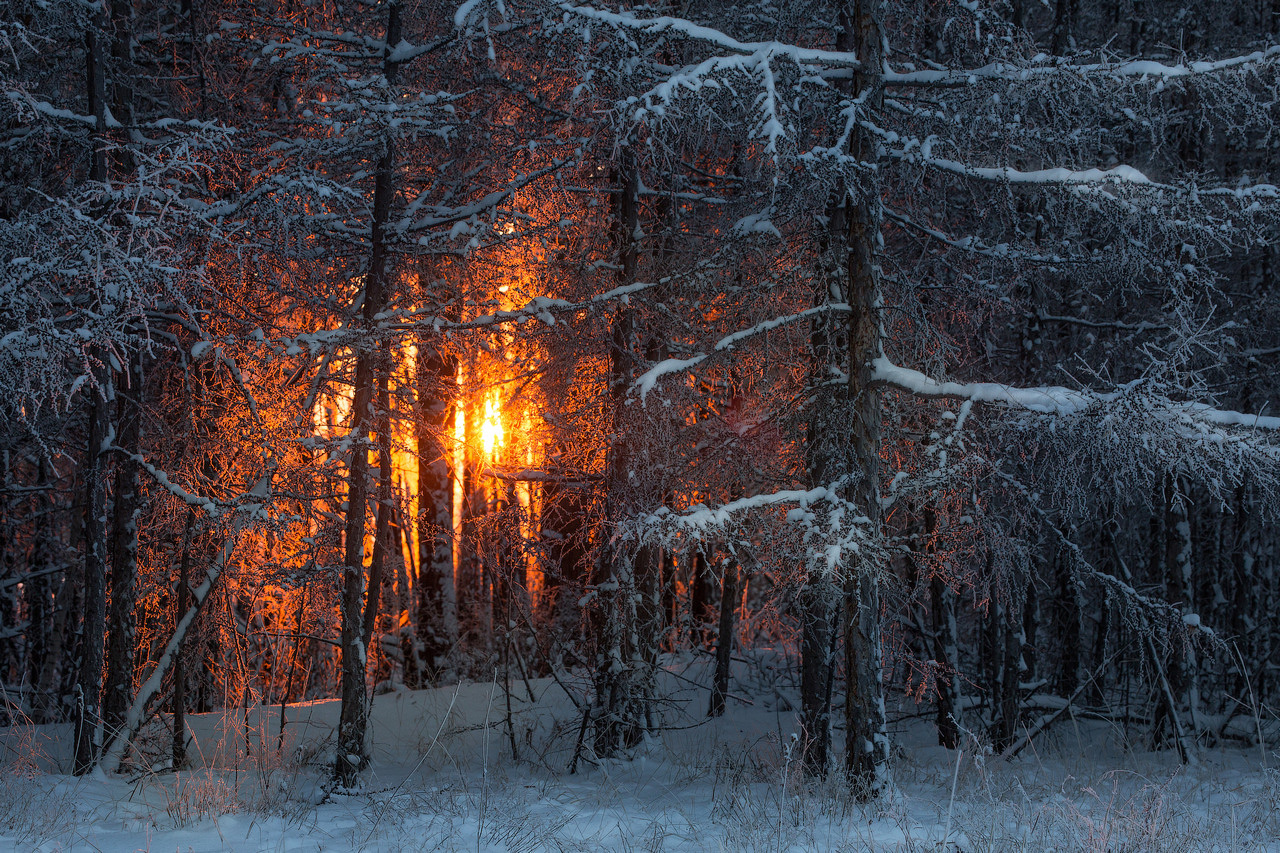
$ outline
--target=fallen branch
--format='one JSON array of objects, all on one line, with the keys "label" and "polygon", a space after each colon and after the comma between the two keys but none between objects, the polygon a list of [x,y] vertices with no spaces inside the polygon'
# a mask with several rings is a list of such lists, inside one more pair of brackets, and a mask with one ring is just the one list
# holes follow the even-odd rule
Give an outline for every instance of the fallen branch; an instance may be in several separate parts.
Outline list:
[{"label": "fallen branch", "polygon": [[175,628],[174,632],[154,669],[135,697],[127,713],[123,727],[116,734],[100,759],[98,766],[106,773],[112,773],[118,770],[125,751],[145,720],[146,707],[160,691],[161,684],[177,655],[190,628],[212,589],[225,567],[236,545],[243,520],[238,520],[234,529],[228,536],[220,552],[208,569],[204,580],[192,594],[192,603]]},{"label": "fallen branch", "polygon": [[1025,736],[1017,744],[1006,749],[1002,754],[1002,758],[1009,760],[1017,756],[1019,752],[1031,743],[1034,738],[1046,730],[1059,718],[1073,707],[1074,703],[1096,679],[1100,673],[1104,672],[1118,656],[1119,651],[1112,654],[1102,665],[1096,668],[1089,678],[1082,682],[1067,700],[1064,705],[1052,714],[1041,719],[1034,729],[1026,731]]}]

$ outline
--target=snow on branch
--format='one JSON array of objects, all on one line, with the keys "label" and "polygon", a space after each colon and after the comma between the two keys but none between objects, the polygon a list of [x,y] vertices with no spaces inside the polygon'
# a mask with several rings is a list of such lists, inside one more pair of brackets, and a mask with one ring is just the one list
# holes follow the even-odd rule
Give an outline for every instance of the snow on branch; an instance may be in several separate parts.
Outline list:
[{"label": "snow on branch", "polygon": [[[544,176],[554,173],[572,161],[556,159],[547,166],[526,174],[519,174],[506,186],[489,193],[482,198],[470,204],[454,208],[438,208],[430,215],[423,216],[415,222],[401,222],[398,227],[399,232],[406,233],[460,223],[489,211]],[[428,238],[422,237],[419,242],[425,244]]]},{"label": "snow on branch", "polygon": [[[875,548],[872,532],[874,524],[869,518],[858,512],[842,494],[847,478],[828,485],[809,489],[783,490],[749,496],[715,507],[698,504],[675,513],[666,507],[660,507],[655,512],[632,519],[625,532],[642,539],[655,535],[669,537],[689,535],[699,538],[724,529],[739,518],[756,512],[792,505],[785,518],[787,524],[796,528],[814,545],[807,550],[817,569],[836,574],[843,565],[846,550],[862,555]],[[818,505],[826,505],[822,517],[815,510]]]},{"label": "snow on branch", "polygon": [[1073,262],[1073,259],[1063,255],[1038,253],[1026,251],[1008,243],[989,244],[974,236],[955,238],[941,231],[920,223],[904,215],[885,207],[881,207],[885,217],[891,220],[958,250],[977,255],[1005,260],[1018,260],[1033,263],[1062,264]]},{"label": "snow on branch", "polygon": [[178,653],[191,626],[216,582],[222,573],[236,545],[243,522],[242,517],[228,535],[216,559],[211,563],[201,584],[192,591],[192,603],[177,625],[155,667],[136,695],[126,714],[124,723],[105,751],[99,765],[101,771],[108,774],[116,771],[129,744],[136,735],[144,721],[147,707],[160,691],[163,680]]},{"label": "snow on branch", "polygon": [[1159,81],[1238,70],[1275,61],[1280,55],[1280,45],[1274,45],[1266,49],[1214,61],[1199,61],[1169,65],[1151,60],[1136,60],[1114,63],[1093,63],[1085,64],[1063,63],[1024,66],[1007,63],[992,63],[978,68],[963,70],[934,69],[908,72],[889,72],[884,75],[886,85],[946,87],[970,86],[982,81],[1022,82],[1065,74],[1089,75],[1116,78],[1143,78]]},{"label": "snow on branch", "polygon": [[930,156],[925,149],[913,149],[910,145],[902,148],[885,152],[890,158],[922,164],[940,170],[971,178],[1020,184],[1056,184],[1077,185],[1100,184],[1124,184],[1158,186],[1139,170],[1129,165],[1119,165],[1109,169],[1094,168],[1079,170],[1064,168],[1054,168],[1024,171],[1009,166],[993,167],[980,167],[949,159]]},{"label": "snow on branch", "polygon": [[[401,331],[414,331],[430,327],[436,332],[474,330],[509,323],[521,323],[536,319],[549,326],[556,325],[556,314],[574,313],[614,301],[626,302],[631,295],[660,286],[669,281],[669,276],[653,282],[638,282],[619,286],[583,301],[571,302],[563,299],[541,296],[533,298],[521,308],[497,311],[465,320],[453,320],[429,313],[430,309],[412,310],[397,315],[405,320],[400,322],[386,322],[393,319],[390,313],[378,316],[383,328]],[[309,343],[311,338],[324,337],[327,344],[333,333],[323,333],[319,336],[299,336],[294,343]]]},{"label": "snow on branch", "polygon": [[704,353],[683,359],[668,359],[660,362],[640,376],[633,384],[639,391],[642,402],[646,399],[647,395],[663,376],[688,370],[709,358],[712,354],[730,351],[743,341],[749,338],[789,324],[827,313],[848,313],[851,309],[847,303],[829,303],[801,311],[796,314],[770,319],[726,336],[717,342],[710,353]]},{"label": "snow on branch", "polygon": [[671,16],[640,18],[627,13],[620,13],[559,2],[558,7],[569,15],[606,24],[620,30],[632,30],[652,35],[675,33],[692,40],[704,42],[722,50],[743,55],[751,55],[764,52],[791,57],[798,63],[851,68],[860,67],[852,53],[799,47],[781,42],[742,42],[716,29]]},{"label": "snow on branch", "polygon": [[[1141,384],[1142,379],[1129,383],[1112,392],[1100,392],[1056,386],[1020,388],[998,383],[962,383],[935,380],[918,371],[896,365],[882,356],[873,361],[873,381],[922,397],[949,398],[1002,405],[1038,414],[1061,416],[1075,415],[1122,399]],[[1243,427],[1264,430],[1280,430],[1280,417],[1221,410],[1202,403],[1154,400],[1158,407],[1184,422],[1185,426]]]},{"label": "snow on branch", "polygon": [[704,87],[719,89],[723,86],[715,79],[736,73],[760,79],[760,93],[755,99],[755,106],[761,111],[762,117],[751,130],[748,138],[762,138],[766,140],[764,152],[777,161],[780,141],[786,138],[787,130],[783,116],[786,106],[778,91],[778,78],[772,64],[779,55],[787,56],[786,52],[777,50],[782,45],[771,43],[748,55],[718,56],[671,75],[640,97],[644,105],[636,108],[631,118],[638,123],[651,114],[661,116],[664,111],[663,105],[671,104],[686,93],[697,93]]},{"label": "snow on branch", "polygon": [[1128,185],[1201,197],[1226,197],[1241,201],[1274,200],[1280,198],[1280,188],[1272,184],[1255,184],[1244,187],[1185,187],[1155,182],[1135,167],[1123,164],[1107,169],[1092,168],[1079,170],[1061,167],[1032,170],[1022,170],[1008,166],[982,167],[954,160],[932,156],[930,146],[915,139],[903,139],[898,134],[864,122],[863,126],[892,144],[901,142],[901,147],[884,150],[885,157],[905,162],[915,163],[968,178],[1022,185],[1047,184],[1082,187],[1108,185]]}]

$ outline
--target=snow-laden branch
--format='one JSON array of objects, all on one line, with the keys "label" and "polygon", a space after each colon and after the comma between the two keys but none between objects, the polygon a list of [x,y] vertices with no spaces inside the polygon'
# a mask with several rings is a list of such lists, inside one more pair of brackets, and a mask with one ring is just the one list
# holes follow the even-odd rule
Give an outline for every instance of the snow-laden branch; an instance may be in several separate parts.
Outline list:
[{"label": "snow-laden branch", "polygon": [[1213,61],[1200,61],[1170,65],[1151,60],[1136,60],[1113,63],[1094,63],[1082,64],[1062,63],[1024,66],[1007,63],[994,63],[974,69],[949,70],[945,69],[885,73],[884,78],[886,85],[907,86],[957,87],[973,85],[981,81],[1023,82],[1066,74],[1100,76],[1115,78],[1143,78],[1159,81],[1224,72],[1273,61],[1280,57],[1280,45],[1274,45],[1266,49]]},{"label": "snow-laden branch", "polygon": [[884,157],[921,165],[973,179],[1023,185],[1046,184],[1073,186],[1129,185],[1203,197],[1226,197],[1240,200],[1274,200],[1280,198],[1280,188],[1272,184],[1255,184],[1243,187],[1196,187],[1176,186],[1153,181],[1139,169],[1123,164],[1107,169],[1073,169],[1062,167],[1033,170],[1022,170],[1007,166],[982,167],[946,158],[936,157],[930,153],[930,146],[915,139],[904,139],[894,132],[883,129],[864,121],[863,126],[891,144],[901,144],[899,148],[885,148]]},{"label": "snow-laden branch", "polygon": [[[1058,416],[1073,415],[1120,400],[1140,384],[1141,380],[1126,384],[1114,392],[1100,392],[1056,386],[1021,388],[998,383],[962,383],[935,380],[918,371],[896,365],[883,356],[872,361],[872,381],[921,397],[948,398],[984,403],[1000,404],[1033,413]],[[1213,408],[1206,403],[1162,401],[1161,408],[1184,419],[1187,425],[1195,424],[1273,430],[1280,430],[1280,417],[1251,414]]]},{"label": "snow-laden branch", "polygon": [[396,230],[401,233],[408,233],[460,223],[489,211],[544,176],[554,173],[572,161],[565,159],[557,159],[547,166],[526,174],[517,175],[507,186],[490,193],[475,202],[456,208],[439,208],[433,214],[424,216],[413,222],[403,221],[398,224]]},{"label": "snow-laden branch", "polygon": [[[714,508],[699,504],[675,513],[666,507],[660,507],[656,512],[636,518],[631,523],[640,539],[663,530],[668,534],[693,534],[700,537],[725,528],[737,517],[758,511],[793,505],[786,515],[786,523],[800,529],[811,543],[809,551],[814,569],[835,574],[845,565],[845,552],[862,554],[875,547],[871,533],[875,526],[871,519],[860,513],[841,493],[847,479],[827,485],[805,490],[797,489],[760,494],[738,499]],[[819,505],[825,505],[825,511],[821,516],[813,510]]]},{"label": "snow-laden branch", "polygon": [[729,334],[717,342],[710,353],[702,353],[685,359],[667,359],[655,365],[635,380],[633,384],[639,391],[642,403],[655,385],[663,376],[688,370],[715,354],[732,350],[742,341],[777,328],[827,313],[848,313],[851,309],[847,303],[828,303],[791,315],[768,319],[748,328]]},{"label": "snow-laden branch", "polygon": [[109,441],[103,445],[105,451],[119,453],[137,464],[163,489],[190,507],[202,510],[209,518],[216,518],[231,510],[238,510],[242,516],[251,518],[259,514],[264,506],[271,498],[271,481],[273,473],[273,463],[269,468],[268,472],[248,491],[227,502],[189,492],[171,480],[167,473],[148,462],[142,455],[128,451]]},{"label": "snow-laden branch", "polygon": [[661,507],[657,511],[639,519],[641,527],[665,527],[692,532],[703,532],[723,528],[735,517],[751,511],[792,503],[804,509],[813,504],[840,500],[837,489],[830,485],[806,490],[786,490],[749,496],[715,507],[698,504],[680,512],[672,512],[668,507]]},{"label": "snow-laden branch", "polygon": [[[884,152],[890,158],[916,163],[969,178],[1018,184],[1054,184],[1077,185],[1102,184],[1122,184],[1156,186],[1146,175],[1132,166],[1120,165],[1107,169],[1094,168],[1078,170],[1061,167],[1026,171],[1007,166],[981,167],[950,159],[931,156],[923,149],[907,146],[899,149],[889,149]],[[873,128],[883,136],[893,137],[896,142],[896,134]]]},{"label": "snow-laden branch", "polygon": [[697,65],[672,74],[639,98],[643,105],[635,108],[631,118],[638,123],[651,114],[661,116],[665,105],[673,103],[687,92],[696,93],[705,86],[720,88],[715,78],[728,76],[733,73],[759,78],[761,90],[755,104],[763,115],[748,137],[767,139],[764,152],[777,161],[780,142],[786,139],[787,132],[783,119],[785,100],[779,96],[777,76],[772,65],[774,58],[786,55],[785,51],[780,53],[778,44],[770,43],[750,55],[715,56]]},{"label": "snow-laden branch", "polygon": [[[430,328],[436,332],[449,331],[475,330],[510,323],[520,323],[536,319],[549,326],[556,324],[556,314],[574,313],[614,301],[625,301],[633,294],[657,287],[670,279],[664,278],[653,282],[638,282],[620,286],[582,301],[572,302],[563,299],[543,296],[533,298],[521,308],[497,311],[465,320],[453,320],[429,313],[428,309],[405,312],[397,316],[407,321],[392,321],[389,315],[380,316],[381,327],[399,331],[414,331]],[[300,336],[297,341],[301,343],[306,336]]]},{"label": "snow-laden branch", "polygon": [[1017,260],[1033,263],[1062,264],[1083,261],[1060,255],[1030,252],[1008,243],[989,244],[974,236],[955,238],[941,231],[920,223],[904,215],[885,207],[881,207],[885,217],[958,250],[981,256],[1007,260]]},{"label": "snow-laden branch", "polygon": [[[974,85],[981,81],[1025,82],[1066,75],[1148,79],[1157,82],[1181,78],[1215,74],[1273,62],[1280,57],[1280,44],[1265,49],[1212,61],[1198,61],[1169,64],[1151,60],[1132,60],[1120,62],[1076,63],[1059,62],[1027,65],[999,62],[972,69],[927,69],[904,72],[886,71],[881,78],[886,85],[904,87],[954,87]],[[639,17],[626,12],[614,12],[566,2],[555,4],[564,12],[577,18],[603,23],[616,29],[655,35],[671,33],[732,53],[750,55],[765,51],[794,58],[797,63],[829,68],[854,69],[861,65],[852,53],[800,47],[782,42],[743,42],[717,29],[672,16]],[[459,9],[455,24],[461,28],[479,0],[470,0]]]},{"label": "snow-laden branch", "polygon": [[116,733],[101,759],[99,766],[104,773],[112,773],[118,769],[125,751],[144,721],[147,707],[160,690],[163,680],[180,649],[183,641],[214,585],[222,573],[234,549],[244,522],[241,516],[227,537],[218,555],[210,565],[202,582],[192,593],[192,603],[177,625],[155,667],[136,695],[126,714],[123,728]]},{"label": "snow-laden branch", "polygon": [[764,52],[791,57],[798,63],[834,67],[856,68],[860,65],[853,53],[806,48],[780,42],[742,42],[716,29],[671,16],[640,18],[628,13],[614,12],[563,2],[556,5],[565,13],[583,19],[603,23],[620,30],[631,30],[652,35],[674,33],[695,41],[700,41],[731,53],[750,55]]}]

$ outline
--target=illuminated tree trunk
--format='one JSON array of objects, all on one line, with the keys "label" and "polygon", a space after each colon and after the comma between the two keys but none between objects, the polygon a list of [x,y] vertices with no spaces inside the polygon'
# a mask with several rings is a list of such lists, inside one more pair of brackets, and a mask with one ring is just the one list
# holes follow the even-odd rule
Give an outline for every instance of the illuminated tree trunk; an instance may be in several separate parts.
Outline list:
[{"label": "illuminated tree trunk", "polygon": [[[142,509],[139,485],[139,465],[126,455],[116,468],[113,506],[109,622],[106,681],[103,700],[104,724],[112,737],[121,727],[133,697],[135,630],[135,610],[137,601],[138,541],[138,520]],[[128,454],[138,454],[140,450],[140,419],[143,396],[141,355],[130,360],[127,378],[117,392],[117,445]]]},{"label": "illuminated tree trunk", "polygon": [[456,640],[456,629],[447,607],[453,584],[452,498],[453,492],[449,461],[451,450],[448,439],[453,430],[451,407],[446,396],[446,388],[456,393],[456,366],[438,348],[431,348],[424,342],[419,344],[417,371],[418,404],[417,447],[419,465],[418,484],[418,538],[417,629],[426,679],[437,678],[445,656]]},{"label": "illuminated tree trunk", "polygon": [[[879,258],[881,213],[878,186],[870,172],[860,198],[848,210],[848,302],[851,309],[849,327],[849,395],[854,413],[849,433],[859,476],[852,485],[854,508],[870,522],[870,532],[878,538],[881,512],[879,496],[881,406],[878,390],[872,380],[874,360],[883,354],[879,311],[881,302]],[[846,640],[845,771],[860,797],[877,797],[887,785],[888,743],[881,670],[879,565],[860,557],[859,564],[851,567],[844,584]],[[875,111],[882,106],[883,41],[881,0],[851,0],[842,8],[837,49],[853,50],[862,66],[854,74],[855,96]],[[877,140],[861,125],[854,132],[853,153],[860,162],[873,162],[877,155]],[[851,44],[840,43],[851,36]]]},{"label": "illuminated tree trunk", "polygon": [[[365,641],[367,618],[365,593],[375,601],[379,592],[365,575],[364,546],[368,492],[368,436],[371,426],[381,421],[372,411],[382,353],[366,341],[356,355],[353,402],[351,410],[351,457],[348,480],[347,513],[344,534],[345,560],[343,579],[341,642],[341,705],[334,776],[345,788],[355,786],[359,773],[368,763],[367,733],[369,698],[366,682],[368,649]],[[370,236],[371,252],[362,308],[360,329],[367,335],[374,332],[379,314],[386,304],[387,261],[384,230],[390,216],[394,171],[394,147],[389,137],[384,140],[385,149],[377,165]],[[391,59],[393,46],[400,42],[399,4],[394,0],[390,4],[385,46],[384,74],[389,85],[393,85],[398,64]]]}]

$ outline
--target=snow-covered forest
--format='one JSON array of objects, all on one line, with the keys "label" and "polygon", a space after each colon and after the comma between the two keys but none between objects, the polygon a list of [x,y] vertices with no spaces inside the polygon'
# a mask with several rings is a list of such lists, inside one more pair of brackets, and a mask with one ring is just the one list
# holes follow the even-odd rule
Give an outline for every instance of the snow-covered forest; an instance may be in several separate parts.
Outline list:
[{"label": "snow-covered forest", "polygon": [[0,841],[42,849],[796,849],[1271,849],[1280,843],[1280,526],[1280,3],[1257,0],[465,0],[0,0]]}]

